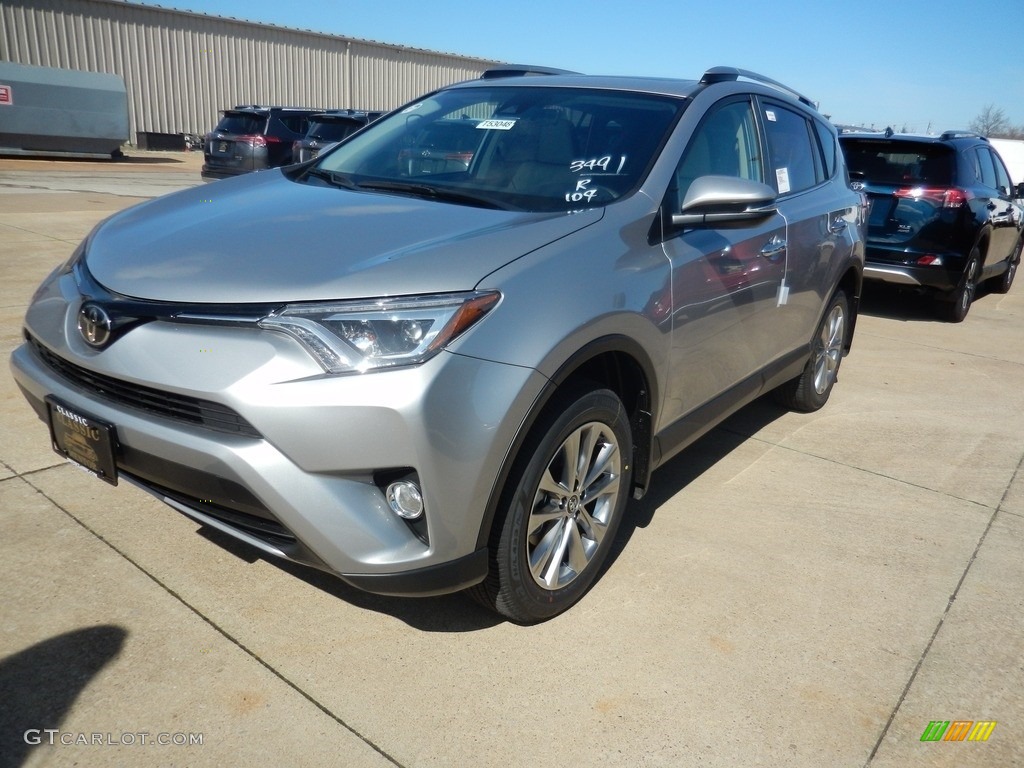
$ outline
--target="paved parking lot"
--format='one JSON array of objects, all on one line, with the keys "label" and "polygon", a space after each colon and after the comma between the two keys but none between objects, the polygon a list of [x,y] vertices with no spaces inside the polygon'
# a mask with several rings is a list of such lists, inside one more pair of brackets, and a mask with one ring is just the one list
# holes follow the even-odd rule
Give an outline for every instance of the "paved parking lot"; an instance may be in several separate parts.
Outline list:
[{"label": "paved parking lot", "polygon": [[[461,596],[406,601],[365,595],[322,575],[268,559],[203,528],[127,484],[112,488],[65,463],[50,450],[48,435],[5,371],[0,382],[0,766],[53,765],[526,766],[1024,766],[1024,284],[1004,296],[983,295],[960,326],[935,322],[923,304],[886,293],[871,296],[829,405],[814,415],[791,414],[758,401],[661,469],[647,498],[633,505],[610,569],[583,602],[561,617],[530,629],[501,622]],[[19,342],[21,317],[36,285],[104,215],[150,196],[199,182],[199,155],[138,154],[125,164],[0,160],[0,349],[5,359]],[[932,721],[996,722],[987,741],[921,741]]]}]

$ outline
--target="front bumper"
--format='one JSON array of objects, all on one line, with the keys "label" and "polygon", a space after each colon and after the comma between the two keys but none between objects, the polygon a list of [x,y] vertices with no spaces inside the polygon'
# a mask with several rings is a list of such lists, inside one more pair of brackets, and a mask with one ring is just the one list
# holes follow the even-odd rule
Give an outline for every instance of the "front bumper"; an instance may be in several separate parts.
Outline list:
[{"label": "front bumper", "polygon": [[[78,300],[70,275],[54,280],[29,309],[25,326],[33,341],[21,345],[10,358],[13,376],[41,418],[47,417],[43,401],[48,394],[116,428],[118,473],[181,512],[274,555],[330,571],[359,588],[386,594],[436,594],[462,589],[486,576],[486,552],[479,549],[484,514],[510,445],[546,380],[536,371],[443,352],[420,366],[354,376],[327,376],[291,338],[262,329],[151,322],[133,329],[100,353],[88,349],[76,331]],[[253,429],[234,432],[149,411],[102,385],[91,388],[45,359],[48,353],[79,369],[135,386],[218,404],[239,415]],[[425,527],[418,530],[396,516],[387,505],[379,478],[398,471],[415,471],[425,500]]]}]

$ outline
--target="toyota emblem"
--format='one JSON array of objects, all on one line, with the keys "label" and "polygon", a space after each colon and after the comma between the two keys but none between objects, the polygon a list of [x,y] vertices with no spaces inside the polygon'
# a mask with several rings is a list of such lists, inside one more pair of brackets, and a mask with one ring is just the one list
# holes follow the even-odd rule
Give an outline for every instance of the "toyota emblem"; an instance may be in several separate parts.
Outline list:
[{"label": "toyota emblem", "polygon": [[111,321],[109,316],[101,306],[93,303],[85,303],[81,308],[78,315],[78,329],[86,343],[95,348],[101,348],[109,341],[111,334]]}]

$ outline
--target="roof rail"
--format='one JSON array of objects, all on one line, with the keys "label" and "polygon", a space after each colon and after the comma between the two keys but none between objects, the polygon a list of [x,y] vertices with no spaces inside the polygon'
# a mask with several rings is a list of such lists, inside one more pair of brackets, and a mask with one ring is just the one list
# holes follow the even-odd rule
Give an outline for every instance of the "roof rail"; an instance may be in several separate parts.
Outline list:
[{"label": "roof rail", "polygon": [[580,74],[580,73],[568,70],[546,67],[526,65],[503,65],[503,66],[492,68],[487,70],[481,75],[481,79],[495,79],[507,77],[530,76],[572,74]]},{"label": "roof rail", "polygon": [[699,82],[706,85],[719,82],[734,81],[743,78],[771,86],[784,92],[794,97],[804,104],[816,109],[818,104],[791,88],[775,80],[748,70],[723,66],[717,66],[707,70]]},{"label": "roof rail", "polygon": [[988,141],[988,138],[976,132],[967,130],[947,130],[940,135],[940,140],[948,140],[956,138],[976,138]]}]

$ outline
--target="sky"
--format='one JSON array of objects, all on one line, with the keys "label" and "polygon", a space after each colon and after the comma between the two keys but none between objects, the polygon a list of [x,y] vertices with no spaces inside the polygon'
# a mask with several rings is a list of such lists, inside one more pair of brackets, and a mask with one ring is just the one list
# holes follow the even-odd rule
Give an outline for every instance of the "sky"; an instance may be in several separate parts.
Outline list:
[{"label": "sky", "polygon": [[647,75],[698,79],[705,70],[718,64],[749,69],[780,81],[818,103],[820,111],[837,123],[918,132],[964,129],[989,105],[1002,109],[1012,126],[1024,128],[1024,0],[978,3],[947,0],[746,0],[742,2],[694,2],[690,0],[589,0],[567,3],[516,0],[506,3],[455,0],[187,0],[142,1],[149,4],[509,63],[542,65],[593,74]]}]

